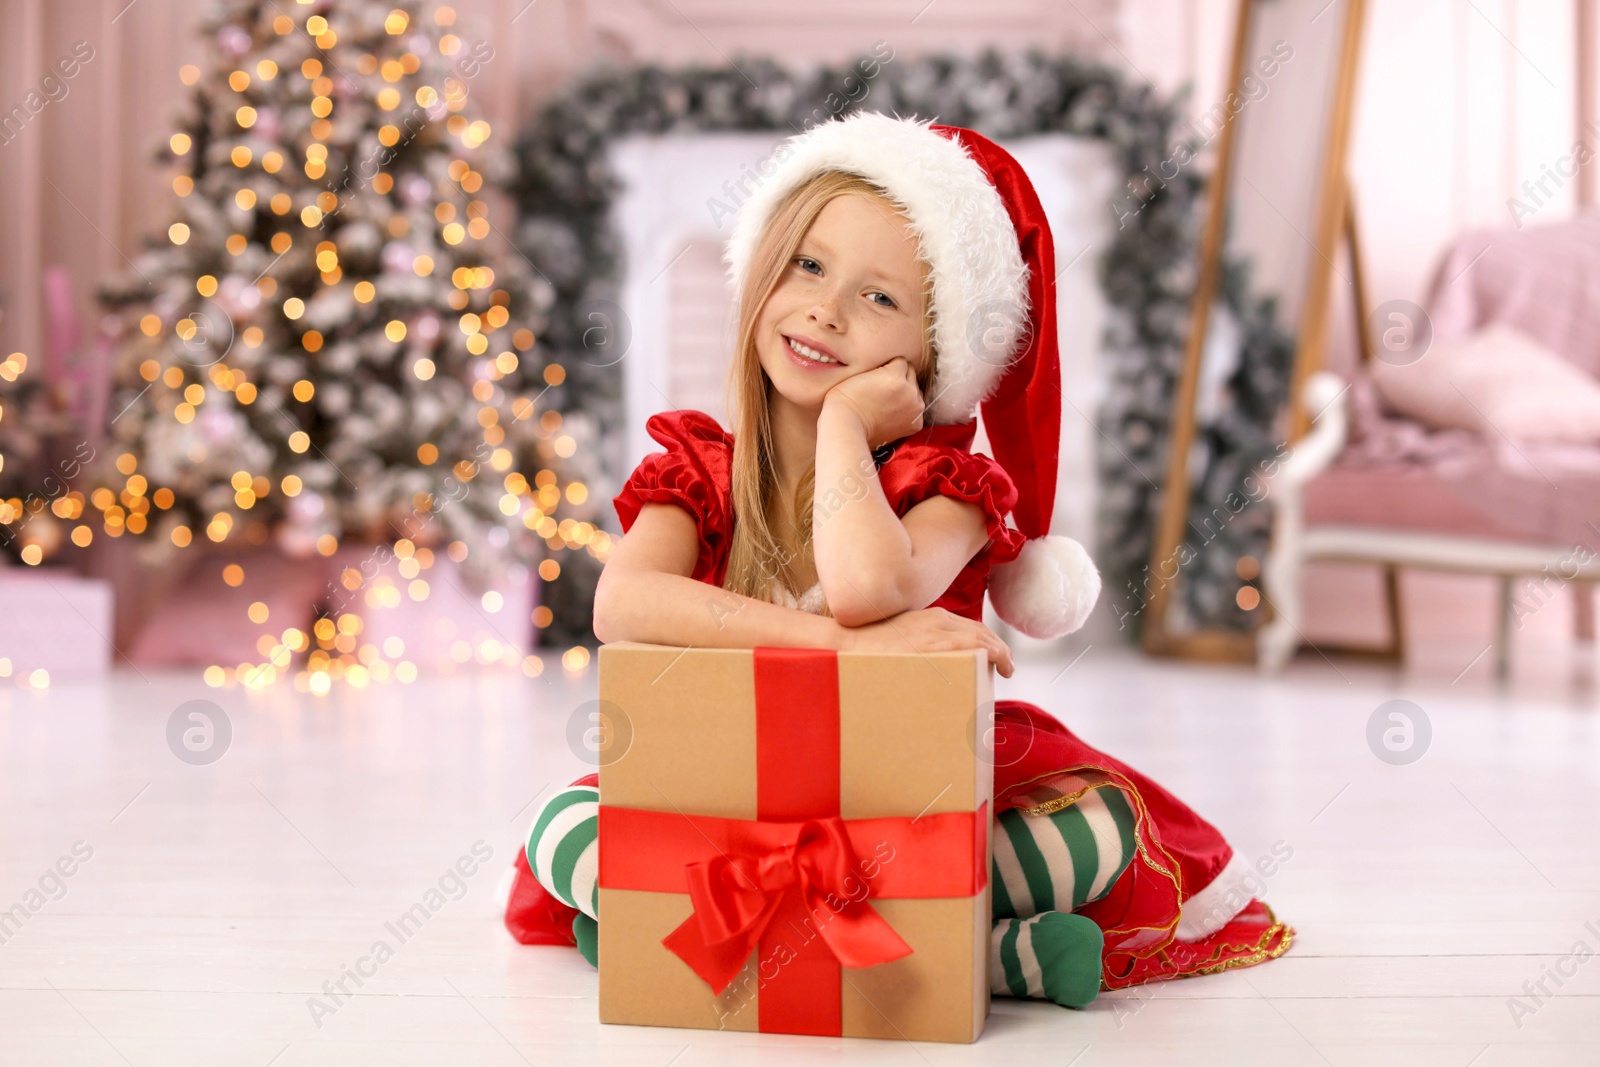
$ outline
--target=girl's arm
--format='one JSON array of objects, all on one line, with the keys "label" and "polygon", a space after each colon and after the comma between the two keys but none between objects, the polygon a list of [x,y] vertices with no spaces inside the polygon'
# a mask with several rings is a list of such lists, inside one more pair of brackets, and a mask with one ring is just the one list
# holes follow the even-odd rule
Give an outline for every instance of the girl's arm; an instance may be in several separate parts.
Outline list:
[{"label": "girl's arm", "polygon": [[625,536],[616,543],[601,574],[594,598],[593,631],[602,644],[625,640],[679,646],[747,648],[759,646],[843,649],[846,642],[841,624],[834,619],[737,594],[691,578],[699,552],[699,536],[694,517],[673,504],[646,503]]},{"label": "girl's arm", "polygon": [[813,554],[829,609],[843,627],[859,626],[925,607],[937,599],[988,540],[984,513],[979,506],[940,495],[914,505],[902,519],[894,513],[878,480],[866,429],[852,405],[829,393],[819,414],[813,504]]}]

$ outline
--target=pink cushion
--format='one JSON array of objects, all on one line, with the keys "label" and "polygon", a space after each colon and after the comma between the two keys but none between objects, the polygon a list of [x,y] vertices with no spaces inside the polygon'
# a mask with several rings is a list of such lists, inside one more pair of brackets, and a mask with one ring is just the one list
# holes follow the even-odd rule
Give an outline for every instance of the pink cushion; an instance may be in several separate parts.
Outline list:
[{"label": "pink cushion", "polygon": [[1441,256],[1425,301],[1435,340],[1461,337],[1494,322],[1509,323],[1587,373],[1600,377],[1600,211],[1592,210],[1551,223],[1538,222],[1518,228],[1506,226],[1463,232]]},{"label": "pink cushion", "polygon": [[1502,436],[1518,441],[1600,443],[1600,382],[1509,324],[1496,323],[1464,337],[1439,340],[1416,362],[1398,366],[1378,359],[1371,366],[1371,377],[1387,409],[1435,429],[1467,429],[1486,436]]}]

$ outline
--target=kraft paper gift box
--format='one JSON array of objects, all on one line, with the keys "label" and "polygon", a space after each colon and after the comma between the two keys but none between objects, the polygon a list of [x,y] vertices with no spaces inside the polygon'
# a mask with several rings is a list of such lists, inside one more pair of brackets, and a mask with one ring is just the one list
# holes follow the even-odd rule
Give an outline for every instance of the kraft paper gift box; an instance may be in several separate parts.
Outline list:
[{"label": "kraft paper gift box", "polygon": [[989,829],[994,767],[983,746],[991,740],[992,669],[982,651],[879,654],[784,648],[712,649],[619,642],[600,647],[599,1004],[601,1022],[968,1043],[980,1036],[989,1010]]},{"label": "kraft paper gift box", "polygon": [[109,673],[113,662],[113,599],[111,582],[82,577],[61,568],[0,565],[0,602],[6,609],[0,616],[0,678],[10,675],[12,681],[27,683],[35,670],[45,670],[51,679],[102,677]]}]

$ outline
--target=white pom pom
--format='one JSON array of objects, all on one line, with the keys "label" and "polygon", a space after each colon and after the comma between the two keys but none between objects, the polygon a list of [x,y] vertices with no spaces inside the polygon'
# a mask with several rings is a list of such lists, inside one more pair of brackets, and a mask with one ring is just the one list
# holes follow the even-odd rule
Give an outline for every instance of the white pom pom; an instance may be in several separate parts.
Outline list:
[{"label": "white pom pom", "polygon": [[1077,540],[1057,535],[1027,540],[1018,558],[991,571],[989,594],[997,614],[1008,624],[1030,637],[1048,640],[1076,631],[1085,623],[1102,589],[1098,569],[1082,545]]}]

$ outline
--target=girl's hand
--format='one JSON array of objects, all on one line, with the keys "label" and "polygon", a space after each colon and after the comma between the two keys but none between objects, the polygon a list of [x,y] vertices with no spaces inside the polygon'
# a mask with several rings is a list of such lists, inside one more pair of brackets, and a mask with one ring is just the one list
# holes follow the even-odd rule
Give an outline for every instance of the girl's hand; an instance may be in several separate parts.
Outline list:
[{"label": "girl's hand", "polygon": [[995,665],[1003,677],[1010,678],[1014,672],[1014,664],[1010,648],[983,623],[965,618],[942,608],[928,608],[903,612],[884,620],[858,627],[842,627],[842,649],[848,651],[879,652],[933,652],[979,648],[988,651],[989,662]]},{"label": "girl's hand", "polygon": [[911,365],[904,357],[896,357],[879,367],[847,377],[831,388],[824,398],[823,408],[843,406],[852,412],[863,428],[869,448],[874,450],[923,429],[924,401]]}]

